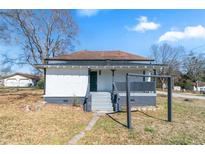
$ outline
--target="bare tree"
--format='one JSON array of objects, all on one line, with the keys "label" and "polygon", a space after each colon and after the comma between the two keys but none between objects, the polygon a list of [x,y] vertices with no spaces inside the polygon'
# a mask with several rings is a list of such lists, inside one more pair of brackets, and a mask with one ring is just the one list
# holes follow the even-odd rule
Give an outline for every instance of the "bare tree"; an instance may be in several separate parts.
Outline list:
[{"label": "bare tree", "polygon": [[191,51],[186,57],[184,60],[184,66],[185,72],[188,77],[191,81],[196,82],[202,79],[204,75],[205,65],[205,59],[203,55],[201,54],[195,54],[195,53]]},{"label": "bare tree", "polygon": [[[177,47],[173,47],[166,43],[165,43],[161,45],[154,45],[151,47],[151,51],[152,57],[155,61],[155,63],[160,64],[168,65],[167,66],[167,68],[164,68],[159,71],[159,74],[162,75],[170,75],[175,76],[176,79],[179,75],[180,77],[180,70],[182,66],[182,61],[184,53],[184,48],[181,46]],[[160,80],[162,86],[164,85],[165,81],[162,77]]]},{"label": "bare tree", "polygon": [[16,42],[21,47],[22,51],[19,55],[18,59],[10,59],[4,55],[4,58],[13,62],[18,62],[22,64],[27,63],[33,66],[35,64],[44,64],[44,59],[46,58],[53,57],[57,55],[62,54],[71,50],[73,46],[73,42],[75,41],[75,37],[77,33],[77,26],[72,18],[70,11],[66,10],[0,10],[0,33],[3,34],[1,38],[3,40],[10,38],[10,42]]}]

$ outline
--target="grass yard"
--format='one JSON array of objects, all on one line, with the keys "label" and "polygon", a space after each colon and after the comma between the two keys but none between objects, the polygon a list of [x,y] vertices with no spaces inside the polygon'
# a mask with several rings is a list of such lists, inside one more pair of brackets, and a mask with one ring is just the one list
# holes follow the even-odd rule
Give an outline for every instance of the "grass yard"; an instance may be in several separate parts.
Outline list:
[{"label": "grass yard", "polygon": [[[14,89],[1,89],[0,92],[0,144],[67,144],[70,138],[84,129],[88,122],[92,118],[91,113],[86,113],[82,111],[82,108],[78,107],[62,105],[43,105],[42,100],[42,90],[30,89],[20,89],[22,90]],[[29,110],[27,109],[28,107],[29,104]]]},{"label": "grass yard", "polygon": [[[167,116],[166,107],[166,97],[162,96],[158,96],[157,100],[159,109],[155,111],[136,111],[132,112],[133,129],[129,130],[124,126],[126,123],[126,113],[123,112],[102,116],[91,131],[86,132],[85,137],[78,141],[78,144],[205,144],[205,102],[202,100],[191,100],[187,99],[173,98],[173,122],[170,123],[166,121]],[[71,138],[85,128],[92,116],[92,113],[86,113],[79,107],[64,105],[59,105],[43,104],[42,94],[42,90],[32,89],[0,89],[0,144],[67,144]]]},{"label": "grass yard", "polygon": [[205,102],[202,100],[191,100],[175,98],[173,100],[173,119],[174,121],[170,123],[166,121],[167,116],[166,107],[166,98],[160,95],[157,99],[159,110],[155,111],[136,111],[132,112],[133,129],[129,131],[124,125],[126,124],[126,113],[124,112],[103,116],[97,123],[92,131],[87,133],[85,137],[78,142],[80,144],[164,144],[180,144],[184,145],[189,144],[205,144]]}]

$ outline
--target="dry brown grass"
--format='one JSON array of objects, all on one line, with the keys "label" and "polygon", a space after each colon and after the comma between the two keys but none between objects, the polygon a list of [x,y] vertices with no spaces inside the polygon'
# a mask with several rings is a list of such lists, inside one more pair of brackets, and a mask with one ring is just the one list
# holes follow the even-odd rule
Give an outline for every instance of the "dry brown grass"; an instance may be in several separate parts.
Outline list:
[{"label": "dry brown grass", "polygon": [[[163,96],[159,96],[157,101],[160,110],[143,112],[138,111],[132,112],[133,129],[129,130],[124,126],[126,123],[126,115],[124,112],[102,116],[100,119],[91,131],[86,133],[86,136],[79,141],[79,144],[205,144],[205,102],[201,100],[187,100],[176,98],[174,98],[173,107],[173,117],[174,121],[170,123],[166,121],[166,98]],[[82,108],[62,105],[41,105],[40,110],[36,110],[36,106],[42,101],[42,91],[34,89],[25,90],[0,89],[0,144],[67,144],[68,140],[85,128],[86,125],[91,118],[91,113],[86,113],[82,111]],[[26,111],[25,108],[26,104],[31,106],[31,111]]]},{"label": "dry brown grass", "polygon": [[110,114],[111,118],[109,116],[105,116],[100,119],[92,131],[87,133],[83,139],[79,141],[79,144],[205,144],[205,101],[201,100],[184,101],[184,99],[174,99],[173,106],[173,117],[174,121],[170,123],[166,121],[166,97],[158,97],[158,104],[161,110],[142,112],[138,111],[132,112],[133,129],[129,130],[122,124],[126,124],[126,114],[123,112],[115,114]]},{"label": "dry brown grass", "polygon": [[[82,111],[82,108],[78,107],[74,107],[66,105],[43,105],[38,102],[42,100],[42,90],[37,90],[33,89],[29,90],[23,89],[25,90],[1,90],[0,95],[0,144],[67,144],[70,138],[84,129],[91,117],[91,113],[86,113]],[[31,106],[31,111],[26,111],[25,108],[26,104]],[[40,104],[41,105],[40,110],[36,110],[36,106]]]}]

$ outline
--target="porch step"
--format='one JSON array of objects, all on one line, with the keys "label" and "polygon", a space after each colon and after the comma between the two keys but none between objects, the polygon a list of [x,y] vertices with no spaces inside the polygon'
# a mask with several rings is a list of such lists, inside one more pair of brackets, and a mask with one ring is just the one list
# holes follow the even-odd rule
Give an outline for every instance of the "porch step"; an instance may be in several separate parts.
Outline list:
[{"label": "porch step", "polygon": [[112,112],[113,110],[112,104],[111,101],[111,94],[108,92],[91,92],[91,97],[92,111],[108,111]]}]

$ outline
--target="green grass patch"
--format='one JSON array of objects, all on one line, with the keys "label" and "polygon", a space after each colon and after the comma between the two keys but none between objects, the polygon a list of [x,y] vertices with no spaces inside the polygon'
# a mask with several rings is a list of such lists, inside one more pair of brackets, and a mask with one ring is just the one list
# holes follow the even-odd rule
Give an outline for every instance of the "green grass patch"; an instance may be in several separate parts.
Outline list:
[{"label": "green grass patch", "polygon": [[177,145],[189,145],[193,143],[193,140],[189,137],[184,135],[178,135],[180,136],[176,136],[172,138],[171,138],[169,142],[172,144]]},{"label": "green grass patch", "polygon": [[146,126],[144,129],[145,133],[146,132],[154,133],[155,131],[155,129],[151,127]]}]

